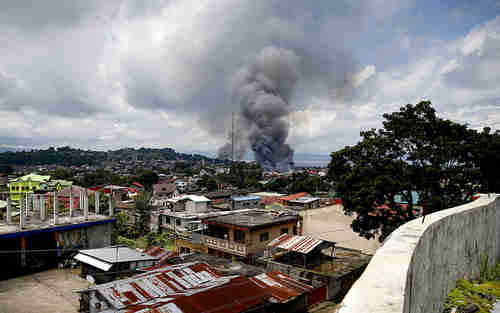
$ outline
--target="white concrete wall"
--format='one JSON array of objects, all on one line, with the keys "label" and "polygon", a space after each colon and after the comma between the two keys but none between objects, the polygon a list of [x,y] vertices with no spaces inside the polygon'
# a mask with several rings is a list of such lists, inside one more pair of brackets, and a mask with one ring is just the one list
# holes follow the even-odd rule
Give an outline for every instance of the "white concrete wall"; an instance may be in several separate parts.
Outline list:
[{"label": "white concrete wall", "polygon": [[489,256],[490,266],[500,259],[500,198],[491,194],[491,197],[485,196],[471,203],[432,214],[426,217],[424,222],[419,218],[405,224],[395,230],[377,251],[362,276],[358,279],[344,299],[338,312],[343,313],[375,312],[408,313],[442,313],[444,298],[455,285],[457,279],[464,277],[478,277],[480,268],[481,254],[485,253]]}]

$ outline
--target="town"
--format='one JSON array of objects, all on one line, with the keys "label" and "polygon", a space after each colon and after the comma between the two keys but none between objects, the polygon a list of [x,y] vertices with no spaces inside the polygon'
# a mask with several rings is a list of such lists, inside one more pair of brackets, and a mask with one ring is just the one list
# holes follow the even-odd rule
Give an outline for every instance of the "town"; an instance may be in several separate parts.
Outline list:
[{"label": "town", "polygon": [[[0,279],[14,279],[42,273],[51,273],[72,287],[67,297],[75,300],[67,308],[77,305],[80,312],[137,312],[148,309],[176,308],[183,311],[188,309],[186,302],[196,301],[200,305],[199,312],[229,305],[232,312],[247,310],[301,312],[326,301],[339,301],[367,265],[378,243],[361,238],[350,229],[351,218],[342,215],[342,201],[331,193],[331,186],[326,176],[327,168],[299,168],[293,173],[263,172],[256,164],[232,162],[218,164],[207,158],[199,161],[178,160],[174,162],[104,161],[98,168],[89,166],[36,165],[8,166],[9,173],[1,173],[0,213],[0,252],[6,256],[3,263],[8,270],[2,272]],[[117,175],[127,185],[102,184],[83,187],[91,176],[99,172]],[[317,182],[312,191],[289,193],[289,189],[298,188],[291,176],[302,182],[309,180]],[[244,296],[229,304],[221,290],[237,288]],[[330,219],[336,215],[341,217],[333,223],[324,223],[325,218]],[[132,169],[141,174],[128,176],[125,172]],[[42,296],[48,301],[53,295],[49,293]],[[55,280],[54,288],[62,283]]]},{"label": "town", "polygon": [[454,313],[500,313],[500,0],[462,1],[296,0],[142,0],[36,1],[0,1],[0,313]]}]

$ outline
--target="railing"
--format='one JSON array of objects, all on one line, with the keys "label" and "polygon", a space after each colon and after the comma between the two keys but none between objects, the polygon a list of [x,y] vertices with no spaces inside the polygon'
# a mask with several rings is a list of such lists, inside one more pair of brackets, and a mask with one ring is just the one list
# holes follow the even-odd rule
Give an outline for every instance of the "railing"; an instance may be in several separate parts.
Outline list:
[{"label": "railing", "polygon": [[211,248],[243,256],[247,256],[247,247],[245,244],[237,243],[233,241],[226,240],[209,236],[202,235],[202,243]]}]

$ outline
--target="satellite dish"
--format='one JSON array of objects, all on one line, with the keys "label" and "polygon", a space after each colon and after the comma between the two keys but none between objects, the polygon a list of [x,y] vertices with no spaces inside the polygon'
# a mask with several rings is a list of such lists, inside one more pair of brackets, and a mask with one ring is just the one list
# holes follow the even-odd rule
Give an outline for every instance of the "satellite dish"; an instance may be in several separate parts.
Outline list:
[{"label": "satellite dish", "polygon": [[92,284],[96,283],[95,282],[95,280],[91,275],[87,275],[86,278],[86,280]]}]

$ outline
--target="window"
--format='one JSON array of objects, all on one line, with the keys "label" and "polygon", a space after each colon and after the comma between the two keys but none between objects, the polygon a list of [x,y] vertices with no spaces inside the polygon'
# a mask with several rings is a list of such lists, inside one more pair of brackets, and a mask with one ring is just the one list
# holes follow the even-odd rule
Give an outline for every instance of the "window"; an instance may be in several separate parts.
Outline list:
[{"label": "window", "polygon": [[165,224],[171,224],[171,218],[169,216],[165,216],[164,219]]},{"label": "window", "polygon": [[281,228],[280,233],[281,234],[288,234],[288,228]]},{"label": "window", "polygon": [[269,233],[267,232],[263,233],[261,233],[260,236],[260,242],[268,241],[269,239]]},{"label": "window", "polygon": [[240,230],[234,230],[234,241],[240,243],[245,243],[245,232]]},{"label": "window", "polygon": [[180,219],[176,219],[176,224],[177,226],[181,226],[181,220]]}]

